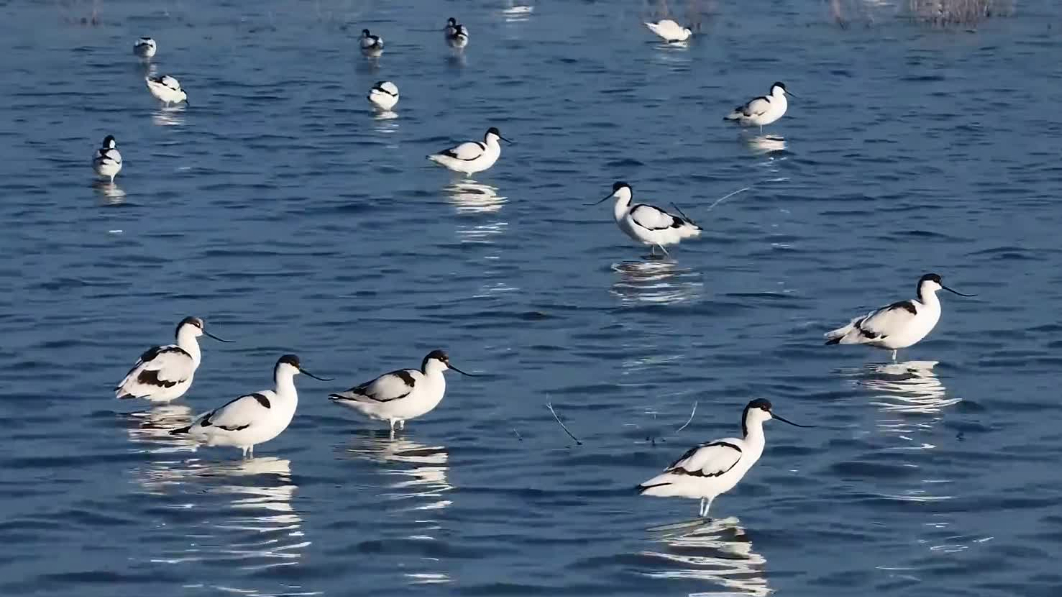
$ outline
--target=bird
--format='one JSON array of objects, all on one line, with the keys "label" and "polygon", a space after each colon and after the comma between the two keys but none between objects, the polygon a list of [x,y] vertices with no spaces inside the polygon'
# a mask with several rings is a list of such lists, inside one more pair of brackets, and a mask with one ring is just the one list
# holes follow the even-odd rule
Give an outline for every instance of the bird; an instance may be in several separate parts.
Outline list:
[{"label": "bird", "polygon": [[293,377],[301,372],[320,381],[332,381],[331,379],[318,377],[303,369],[297,355],[284,355],[277,362],[274,369],[275,389],[257,392],[241,396],[216,409],[199,416],[188,426],[171,430],[170,435],[187,435],[210,446],[233,446],[241,448],[244,457],[253,456],[253,449],[257,445],[274,439],[288,427],[295,413],[298,402],[298,397]]},{"label": "bird", "polygon": [[123,164],[122,157],[116,146],[116,141],[113,135],[107,135],[103,140],[101,147],[97,149],[92,161],[93,168],[97,176],[102,177],[107,177],[113,183],[115,176],[121,171]]},{"label": "bird", "polygon": [[652,32],[663,39],[668,43],[683,42],[688,40],[693,33],[691,29],[683,27],[675,21],[668,19],[664,19],[655,23],[647,22],[644,23]]},{"label": "bird", "polygon": [[380,36],[371,34],[368,29],[363,29],[360,41],[360,46],[361,50],[365,55],[372,56],[381,56],[384,46],[383,40]]},{"label": "bird", "polygon": [[393,82],[387,81],[379,81],[373,87],[366,98],[377,108],[382,111],[389,111],[399,102],[399,91],[397,87]]},{"label": "bird", "polygon": [[427,156],[428,159],[445,167],[452,171],[464,173],[468,176],[491,168],[500,156],[500,139],[512,144],[513,142],[501,136],[498,128],[490,127],[485,134],[483,142],[467,142],[446,150]]},{"label": "bird", "polygon": [[222,342],[230,342],[205,331],[203,320],[197,317],[185,317],[176,327],[176,344],[152,347],[143,353],[133,367],[115,389],[117,399],[144,398],[152,402],[168,402],[183,396],[191,386],[194,375],[201,362],[201,352],[197,340],[199,336],[204,335]]},{"label": "bird", "polygon": [[419,417],[435,409],[444,397],[446,385],[443,373],[449,368],[463,375],[474,377],[478,376],[463,371],[452,364],[446,352],[434,349],[423,358],[420,369],[403,369],[390,372],[343,392],[331,394],[330,399],[335,403],[352,409],[371,419],[388,421],[392,434],[397,427],[404,430],[405,421]]},{"label": "bird", "polygon": [[157,77],[149,77],[145,79],[147,85],[152,95],[158,100],[168,104],[175,104],[183,102],[187,103],[187,95],[181,88],[180,84],[176,78],[168,75]]},{"label": "bird", "polygon": [[133,50],[135,55],[143,59],[149,59],[155,56],[157,49],[157,44],[151,37],[140,37],[134,44]]},{"label": "bird", "polygon": [[469,41],[469,36],[468,29],[463,25],[459,24],[455,18],[452,17],[448,19],[445,29],[445,37],[448,44],[453,48],[459,49],[467,46]]},{"label": "bird", "polygon": [[763,127],[780,119],[787,112],[787,96],[796,96],[787,90],[786,86],[780,82],[776,82],[771,86],[769,95],[755,98],[744,104],[737,107],[723,119],[730,121],[735,121],[743,126],[759,126],[761,134]]},{"label": "bird", "polygon": [[928,272],[919,279],[917,287],[917,299],[896,302],[853,319],[846,325],[824,334],[826,345],[843,344],[863,344],[892,351],[892,360],[895,361],[899,349],[910,347],[923,339],[934,329],[941,315],[941,304],[936,293],[942,289],[962,297],[971,297],[977,295],[960,293],[944,285],[940,275]]},{"label": "bird", "polygon": [[752,400],[745,406],[742,416],[742,438],[726,438],[703,443],[690,449],[658,475],[636,486],[641,496],[700,498],[700,518],[707,518],[712,501],[718,496],[732,489],[761,457],[765,444],[763,422],[773,418],[794,426],[806,428],[810,426],[796,424],[774,413],[770,401],[762,398]]},{"label": "bird", "polygon": [[667,255],[666,245],[676,244],[685,239],[699,236],[702,229],[675,206],[680,215],[674,215],[654,206],[646,204],[631,204],[633,195],[632,187],[626,182],[618,181],[613,185],[611,194],[589,205],[596,205],[615,197],[614,216],[617,224],[622,231],[635,241],[651,247],[651,254],[654,254],[657,246]]}]

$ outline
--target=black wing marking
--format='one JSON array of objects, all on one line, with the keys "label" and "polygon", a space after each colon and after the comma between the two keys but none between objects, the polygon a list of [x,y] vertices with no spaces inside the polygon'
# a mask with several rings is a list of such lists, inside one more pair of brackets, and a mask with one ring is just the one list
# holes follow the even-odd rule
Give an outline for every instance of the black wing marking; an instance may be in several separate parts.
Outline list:
[{"label": "black wing marking", "polygon": [[[127,375],[143,364],[153,360],[161,354],[172,353],[180,353],[191,359],[191,355],[184,350],[176,346],[157,346],[149,349],[142,354],[137,364],[131,369]],[[174,381],[159,379],[160,370],[143,370],[137,377],[137,382],[142,384],[168,388],[177,385],[181,380]]]},{"label": "black wing marking", "polygon": [[758,100],[763,100],[770,103],[770,98],[764,96],[760,96],[750,100],[744,105],[736,108],[741,111],[744,116],[748,117],[754,115],[750,110],[752,104]]},{"label": "black wing marking", "polygon": [[732,449],[741,454],[742,450],[737,446],[728,442],[721,441],[702,444],[690,449],[681,457],[669,466],[665,471],[671,473],[697,477],[717,477],[727,473],[740,461],[740,458],[734,462],[731,466],[726,469],[710,473],[706,473],[699,469],[693,471],[683,468],[675,468],[679,463],[695,454],[698,450],[708,447],[724,447]]},{"label": "black wing marking", "polygon": [[271,405],[269,399],[264,395],[260,393],[254,393],[249,396],[257,400],[260,405],[267,409],[271,409]]},{"label": "black wing marking", "polygon": [[[645,204],[638,204],[631,209],[630,213],[632,220],[636,224],[644,229],[656,231],[657,230],[665,230],[671,228],[681,227],[683,222],[671,214],[661,209],[651,205]],[[638,222],[636,214],[639,209],[653,210],[671,219],[670,224],[662,227],[650,227]]]},{"label": "black wing marking", "polygon": [[903,309],[909,311],[912,315],[917,315],[917,308],[913,302],[908,300],[893,303],[887,306],[877,310],[856,322],[855,326],[865,338],[872,340],[882,340],[888,337],[886,335],[863,328],[863,323],[872,318],[878,315],[892,310]]},{"label": "black wing marking", "polygon": [[441,152],[441,154],[456,159],[463,161],[473,161],[477,159],[482,156],[482,152],[485,152],[487,148],[485,144],[481,142],[475,142],[482,150],[480,154],[472,158],[460,158],[457,154],[453,149],[448,149]]},{"label": "black wing marking", "polygon": [[[407,397],[415,386],[416,380],[408,370],[403,369],[390,372],[354,388],[350,392],[367,398],[377,402],[388,402],[401,399]],[[406,387],[407,391],[399,395],[386,398],[382,398],[378,397],[372,393],[372,386],[378,382],[389,376],[394,376],[399,378]]]}]

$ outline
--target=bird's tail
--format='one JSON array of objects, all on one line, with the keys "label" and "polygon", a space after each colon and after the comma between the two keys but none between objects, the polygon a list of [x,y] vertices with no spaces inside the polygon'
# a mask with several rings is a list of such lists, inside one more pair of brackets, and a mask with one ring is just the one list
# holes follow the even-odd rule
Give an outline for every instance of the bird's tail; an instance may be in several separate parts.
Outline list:
[{"label": "bird's tail", "polygon": [[654,33],[661,36],[660,29],[657,24],[653,23],[645,22],[646,27],[648,28]]},{"label": "bird's tail", "polygon": [[854,322],[858,320],[858,317],[857,319],[844,326],[828,332],[824,336],[826,345],[832,345],[852,342],[845,342],[845,340],[854,327]]},{"label": "bird's tail", "polygon": [[191,429],[191,425],[188,426],[172,430],[168,433],[171,435],[180,435],[189,433],[190,429]]},{"label": "bird's tail", "polygon": [[731,121],[740,120],[744,115],[743,111],[739,108],[734,110],[726,116],[725,115],[724,120]]}]

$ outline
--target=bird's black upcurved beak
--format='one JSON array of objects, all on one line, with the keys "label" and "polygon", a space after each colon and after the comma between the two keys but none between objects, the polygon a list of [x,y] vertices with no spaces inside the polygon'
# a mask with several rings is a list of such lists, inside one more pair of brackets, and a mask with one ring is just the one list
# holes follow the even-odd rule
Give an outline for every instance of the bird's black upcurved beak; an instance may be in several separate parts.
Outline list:
[{"label": "bird's black upcurved beak", "polygon": [[451,363],[447,362],[447,366],[451,369],[463,375],[468,376],[482,376],[480,375],[467,373],[458,368]]},{"label": "bird's black upcurved beak", "polygon": [[786,88],[785,93],[786,95],[794,97],[799,97],[787,89]]},{"label": "bird's black upcurved beak", "polygon": [[595,202],[584,204],[584,206],[592,206],[597,205],[615,196],[615,191],[607,196],[600,200]]},{"label": "bird's black upcurved beak", "polygon": [[943,289],[959,296],[968,297],[974,297],[978,295],[974,294],[965,294],[954,290],[942,284],[940,285]]},{"label": "bird's black upcurved beak", "polygon": [[772,411],[771,414],[773,418],[793,426],[803,428],[812,428],[815,426],[802,425],[794,423],[778,415]]},{"label": "bird's black upcurved beak", "polygon": [[515,144],[514,142],[506,138],[499,135],[499,139],[500,139],[510,144]]},{"label": "bird's black upcurved beak", "polygon": [[218,341],[223,342],[231,342],[233,341],[226,340],[212,334],[203,330],[203,333],[207,336]]},{"label": "bird's black upcurved beak", "polygon": [[300,372],[312,378],[322,381],[335,381],[331,378],[322,378],[315,375],[311,373],[300,367]]}]

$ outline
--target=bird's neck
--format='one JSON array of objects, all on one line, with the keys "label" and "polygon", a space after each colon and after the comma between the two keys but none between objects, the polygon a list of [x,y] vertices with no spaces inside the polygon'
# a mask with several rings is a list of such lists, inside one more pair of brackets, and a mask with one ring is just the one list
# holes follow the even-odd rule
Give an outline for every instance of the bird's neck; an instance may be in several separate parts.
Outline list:
[{"label": "bird's neck", "polygon": [[493,136],[486,136],[484,142],[485,145],[492,150],[500,150],[500,145],[497,138]]},{"label": "bird's neck", "polygon": [[284,399],[290,398],[292,400],[297,402],[298,399],[294,381],[294,374],[289,371],[282,370],[275,373],[275,391],[278,397]]},{"label": "bird's neck", "polygon": [[765,441],[763,429],[763,422],[759,420],[745,420],[743,424],[744,441],[749,448],[754,451],[762,451]]},{"label": "bird's neck", "polygon": [[618,198],[614,205],[614,216],[617,221],[622,220],[628,213],[631,203],[631,197],[625,198]]},{"label": "bird's neck", "polygon": [[196,337],[192,331],[184,328],[178,332],[176,340],[178,347],[188,353],[197,367],[200,363],[201,359],[201,352]]},{"label": "bird's neck", "polygon": [[431,379],[444,378],[443,372],[446,370],[439,361],[432,359],[427,362],[422,368],[422,373],[427,377]]},{"label": "bird's neck", "polygon": [[940,304],[936,292],[923,288],[919,288],[919,301],[924,305],[931,308],[939,308]]}]

